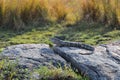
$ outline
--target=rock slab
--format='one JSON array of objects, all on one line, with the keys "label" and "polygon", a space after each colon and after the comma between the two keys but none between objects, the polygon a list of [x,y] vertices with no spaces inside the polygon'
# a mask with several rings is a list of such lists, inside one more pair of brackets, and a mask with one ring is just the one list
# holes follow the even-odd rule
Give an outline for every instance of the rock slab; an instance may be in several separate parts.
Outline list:
[{"label": "rock slab", "polygon": [[7,58],[9,58],[9,60],[14,61],[18,61],[18,64],[26,68],[30,68],[31,69],[36,68],[40,66],[56,67],[61,64],[62,65],[66,65],[66,61],[61,57],[58,55],[54,53],[52,49],[50,49],[49,45],[43,44],[19,44],[21,45],[16,45],[7,47],[0,55],[0,58],[3,59],[6,57]]},{"label": "rock slab", "polygon": [[93,51],[91,51],[78,48],[72,47],[54,47],[54,51],[57,53],[69,62],[77,69],[82,73],[85,74],[90,77],[91,80],[120,80],[120,42],[116,42],[114,43],[103,45],[101,45],[94,47],[96,49]]}]

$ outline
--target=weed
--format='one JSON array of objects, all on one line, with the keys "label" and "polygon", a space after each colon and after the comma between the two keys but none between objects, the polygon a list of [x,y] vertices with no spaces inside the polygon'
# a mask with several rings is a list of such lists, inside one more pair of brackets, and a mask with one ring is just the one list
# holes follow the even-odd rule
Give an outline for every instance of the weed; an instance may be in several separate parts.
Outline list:
[{"label": "weed", "polygon": [[88,78],[84,77],[82,77],[76,73],[70,68],[66,67],[64,69],[60,67],[59,68],[49,69],[48,67],[42,66],[44,67],[41,67],[38,69],[34,71],[37,72],[40,76],[41,80],[90,80]]}]

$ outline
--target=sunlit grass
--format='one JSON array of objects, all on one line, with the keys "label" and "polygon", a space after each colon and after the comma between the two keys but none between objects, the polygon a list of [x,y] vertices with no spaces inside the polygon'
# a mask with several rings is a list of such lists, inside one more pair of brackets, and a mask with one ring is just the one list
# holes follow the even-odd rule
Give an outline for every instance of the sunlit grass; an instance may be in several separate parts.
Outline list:
[{"label": "sunlit grass", "polygon": [[[1,26],[2,26],[6,28],[10,28],[11,27],[16,29],[20,29],[25,26],[24,25],[28,24],[32,22],[33,23],[38,23],[43,22],[47,20],[48,21],[59,21],[61,22],[63,20],[73,21],[74,18],[75,20],[75,16],[73,15],[72,8],[71,8],[67,5],[69,2],[68,3],[64,1],[59,0],[55,1],[57,0],[50,0],[52,1],[48,0],[1,0],[0,3],[0,20]],[[73,16],[73,20],[72,18]]]},{"label": "sunlit grass", "polygon": [[84,19],[90,21],[97,21],[110,25],[114,26],[113,27],[113,28],[117,26],[118,27],[119,22],[120,24],[120,5],[118,4],[120,1],[118,0],[99,0],[101,1],[95,0],[61,0],[63,1],[59,0],[0,0],[0,26],[4,27],[5,28],[20,29],[25,27],[27,23],[28,24],[32,24],[30,23],[36,24],[45,23],[46,21],[57,22],[64,23],[62,22],[69,24],[74,24],[79,21]]}]

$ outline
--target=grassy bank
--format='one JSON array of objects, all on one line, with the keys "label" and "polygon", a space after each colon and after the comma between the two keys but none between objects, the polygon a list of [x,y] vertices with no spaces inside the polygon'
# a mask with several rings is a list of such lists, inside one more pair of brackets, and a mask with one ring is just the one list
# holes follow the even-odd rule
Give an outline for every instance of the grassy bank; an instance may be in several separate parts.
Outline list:
[{"label": "grassy bank", "polygon": [[61,36],[65,36],[65,40],[74,41],[82,42],[87,44],[96,45],[106,43],[108,43],[112,41],[119,40],[120,38],[120,30],[113,30],[112,28],[108,28],[108,26],[105,26],[101,24],[97,23],[90,23],[88,24],[87,22],[83,22],[81,23],[73,26],[65,27],[61,26],[60,24],[56,24],[42,25],[38,27],[30,27],[24,30],[18,32],[18,31],[5,30],[1,29],[0,30],[0,47],[2,51],[2,48],[12,45],[21,44],[34,43],[36,44],[41,43],[45,43],[50,45],[51,47],[52,45],[52,44],[50,40],[50,38],[54,37],[56,35]]}]

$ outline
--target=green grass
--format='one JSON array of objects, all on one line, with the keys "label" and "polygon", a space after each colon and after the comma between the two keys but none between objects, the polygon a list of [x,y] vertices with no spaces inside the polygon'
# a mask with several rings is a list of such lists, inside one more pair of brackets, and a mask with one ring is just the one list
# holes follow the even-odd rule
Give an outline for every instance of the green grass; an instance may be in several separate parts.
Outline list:
[{"label": "green grass", "polygon": [[23,69],[18,67],[17,63],[16,63],[13,61],[11,61],[7,59],[2,59],[4,60],[0,60],[0,80],[18,80],[25,79],[29,79],[29,75],[30,77],[28,69]]},{"label": "green grass", "polygon": [[83,23],[78,23],[78,24],[71,27],[67,27],[62,31],[61,32],[62,35],[66,36],[66,40],[73,41],[81,42],[92,45],[96,45],[108,43],[112,41],[115,41],[120,39],[120,30],[114,30],[107,26],[109,25],[106,25],[105,27],[105,25],[97,23],[93,23],[81,22]]},{"label": "green grass", "polygon": [[4,48],[11,45],[22,44],[34,43],[36,44],[41,43],[45,43],[50,45],[51,47],[52,45],[52,41],[51,43],[50,38],[55,36],[56,35],[61,36],[65,36],[65,40],[81,42],[88,44],[94,45],[107,43],[112,41],[119,40],[120,38],[120,30],[113,30],[108,27],[101,24],[93,23],[88,24],[87,22],[83,22],[76,25],[67,27],[60,26],[62,25],[56,24],[42,25],[38,27],[30,27],[26,29],[20,31],[16,31],[0,29],[0,51],[4,50],[2,49]]},{"label": "green grass", "polygon": [[11,61],[7,59],[2,59],[4,60],[0,60],[0,80],[23,80],[21,79],[28,80],[38,80],[32,75],[34,74],[38,74],[39,76],[39,80],[89,80],[88,78],[84,76],[83,78],[80,74],[78,74],[71,69],[73,68],[67,67],[63,67],[65,68],[60,67],[54,68],[49,69],[48,67],[44,66],[40,66],[39,68],[32,70],[25,69],[19,68],[21,67],[17,65],[19,64],[13,61]]},{"label": "green grass", "polygon": [[57,33],[62,27],[55,25],[55,27],[52,26],[54,25],[50,26],[44,25],[46,26],[35,27],[37,28],[29,27],[29,29],[27,29],[20,31],[5,30],[1,29],[0,32],[0,48],[3,48],[10,45],[22,44],[35,43],[45,43],[51,45],[52,44],[49,39],[51,37],[55,35],[55,33]]},{"label": "green grass", "polygon": [[45,66],[41,67],[38,69],[34,71],[40,75],[40,79],[43,80],[90,80],[86,77],[83,77],[80,75],[76,73],[71,69],[73,68],[68,67],[61,68],[63,67],[61,67],[49,69],[48,67]]}]

